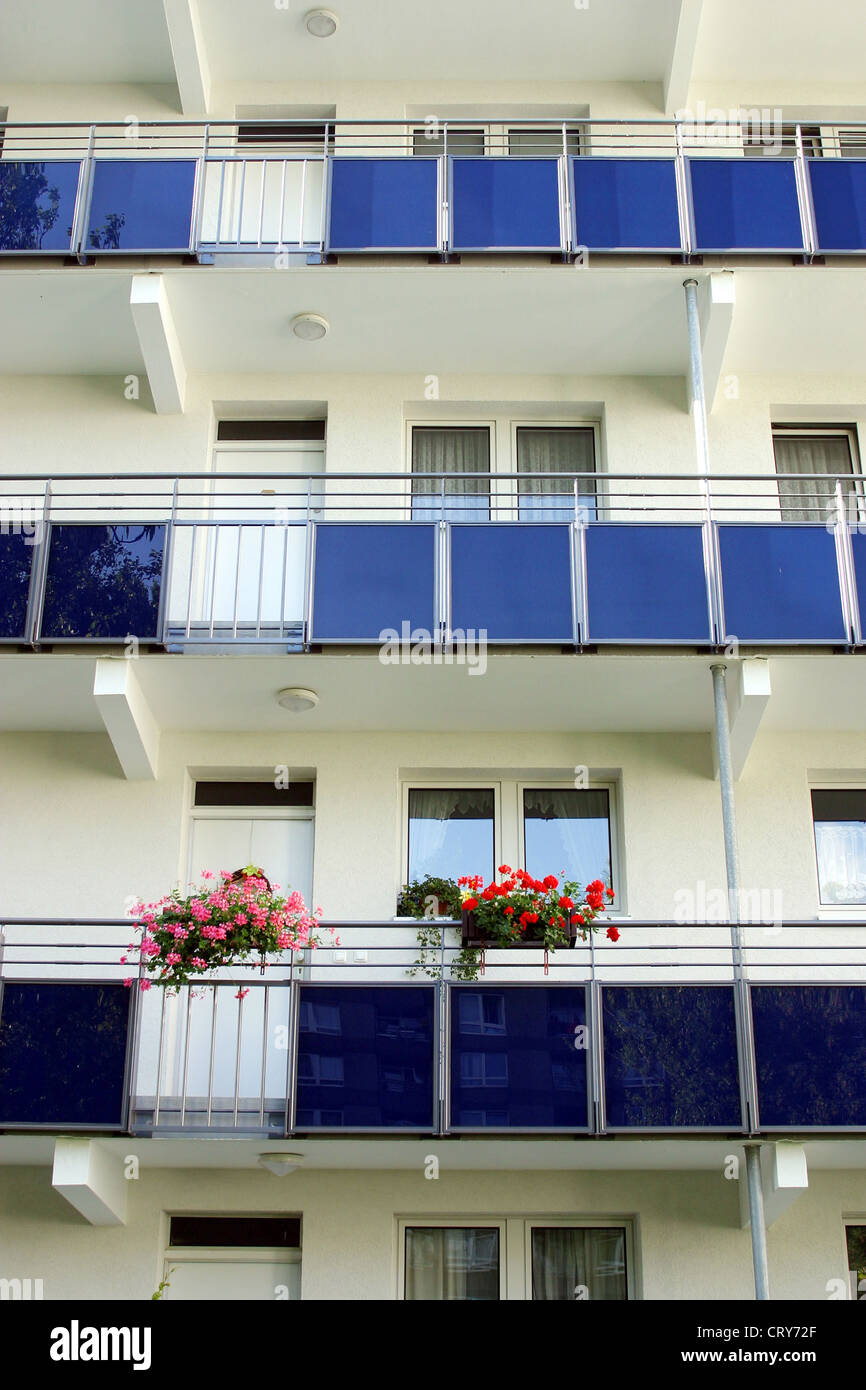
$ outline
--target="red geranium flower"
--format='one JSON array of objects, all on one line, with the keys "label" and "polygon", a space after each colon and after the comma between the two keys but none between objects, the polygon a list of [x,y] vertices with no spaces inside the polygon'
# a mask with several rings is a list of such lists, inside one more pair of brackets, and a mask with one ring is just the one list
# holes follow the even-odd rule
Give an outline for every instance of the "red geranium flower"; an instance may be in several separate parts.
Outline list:
[{"label": "red geranium flower", "polygon": [[463,906],[466,910],[471,911],[475,910],[478,906],[478,899],[471,897],[464,900]]},{"label": "red geranium flower", "polygon": [[616,942],[619,938],[620,934],[616,926],[610,926],[607,930],[607,936],[611,941]]}]

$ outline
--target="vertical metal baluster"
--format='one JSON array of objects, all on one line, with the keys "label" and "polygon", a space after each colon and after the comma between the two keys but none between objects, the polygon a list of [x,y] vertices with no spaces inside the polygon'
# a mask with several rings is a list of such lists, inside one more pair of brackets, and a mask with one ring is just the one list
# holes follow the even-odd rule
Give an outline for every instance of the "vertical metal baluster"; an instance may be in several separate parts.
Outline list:
[{"label": "vertical metal baluster", "polygon": [[227,161],[223,158],[220,165],[220,174],[219,191],[215,232],[215,245],[220,245],[223,239],[222,234],[224,201]]},{"label": "vertical metal baluster", "polygon": [[261,636],[261,630],[263,599],[263,589],[265,546],[265,541],[268,529],[266,523],[262,522],[260,526],[260,554],[257,603],[256,634],[258,640]]},{"label": "vertical metal baluster", "polygon": [[305,157],[302,162],[300,200],[298,234],[298,244],[300,248],[304,245],[304,233],[307,171],[309,162]]},{"label": "vertical metal baluster", "polygon": [[199,525],[194,523],[192,527],[192,543],[190,561],[189,590],[187,600],[187,618],[185,635],[188,640],[191,634],[192,605],[196,571],[196,559],[198,547]]},{"label": "vertical metal baluster", "polygon": [[187,985],[187,1002],[184,1044],[183,1079],[182,1088],[180,1122],[182,1128],[185,1123],[185,1117],[188,1081],[189,1051],[189,1040],[191,1020],[192,989]]},{"label": "vertical metal baluster", "polygon": [[264,212],[265,204],[266,184],[269,161],[263,157],[262,164],[261,189],[259,204],[257,245],[260,250],[262,245]]},{"label": "vertical metal baluster", "polygon": [[238,203],[237,234],[235,245],[239,248],[243,243],[242,239],[243,225],[243,209],[246,193],[246,181],[247,159],[243,158],[241,162],[241,170],[240,187]]},{"label": "vertical metal baluster", "polygon": [[238,527],[238,542],[236,564],[234,599],[233,612],[233,625],[232,634],[234,639],[237,639],[238,623],[239,591],[240,579],[242,547],[243,536],[245,527],[241,522]]},{"label": "vertical metal baluster", "polygon": [[280,187],[280,206],[278,230],[277,246],[280,250],[283,246],[285,211],[285,193],[286,185],[287,161],[285,158],[282,162],[282,167]]},{"label": "vertical metal baluster", "polygon": [[264,1128],[265,1099],[266,1091],[268,1046],[268,1030],[270,985],[265,985],[264,990],[264,1001],[262,1047],[261,1087],[260,1110],[260,1126]]},{"label": "vertical metal baluster", "polygon": [[219,561],[219,550],[221,535],[220,536],[221,529],[219,523],[213,527],[214,541],[213,549],[214,559],[212,581],[211,585],[209,635],[212,639],[214,635],[214,614],[217,576]]},{"label": "vertical metal baluster", "polygon": [[219,993],[219,986],[215,983],[212,988],[213,996],[212,1021],[209,1063],[207,1108],[206,1123],[208,1128],[210,1128],[212,1117],[213,1084],[215,1057],[215,1047],[217,1023],[217,1016]]},{"label": "vertical metal baluster", "polygon": [[161,992],[161,1013],[157,1065],[156,1091],[154,1111],[152,1125],[154,1129],[158,1127],[159,1122],[161,1095],[165,1025],[166,1001],[166,993],[164,988]]},{"label": "vertical metal baluster", "polygon": [[[240,1077],[242,1035],[242,1018],[244,1002],[244,997],[239,997],[238,1002],[238,1015],[236,1045],[236,1054],[233,1119],[234,1128],[237,1128],[238,1120]],[[238,993],[242,992],[242,984],[239,984]]]}]

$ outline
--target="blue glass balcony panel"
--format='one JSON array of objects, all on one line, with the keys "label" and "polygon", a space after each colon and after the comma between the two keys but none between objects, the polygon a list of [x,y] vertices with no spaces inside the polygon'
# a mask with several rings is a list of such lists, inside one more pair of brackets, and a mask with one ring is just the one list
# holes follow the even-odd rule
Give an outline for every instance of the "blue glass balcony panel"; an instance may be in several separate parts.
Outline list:
[{"label": "blue glass balcony panel", "polygon": [[737,638],[741,642],[791,642],[844,643],[847,639],[840,589],[834,536],[821,525],[800,524],[746,525],[724,524],[718,527],[725,617],[725,639]]},{"label": "blue glass balcony panel", "polygon": [[866,250],[866,160],[822,159],[808,161],[819,250],[824,252]]},{"label": "blue glass balcony panel", "polygon": [[435,590],[435,527],[423,524],[325,524],[316,526],[312,626],[312,640],[319,642],[347,641],[372,642],[386,641],[389,633],[408,641],[412,632],[421,633],[415,640],[432,640],[436,627]]},{"label": "blue glass balcony panel", "polygon": [[454,250],[519,249],[559,250],[561,245],[558,168],[557,161],[552,159],[467,158],[459,157],[451,160],[452,206],[452,245]]},{"label": "blue glass balcony panel", "polygon": [[695,252],[760,250],[801,251],[804,246],[793,160],[755,158],[695,158],[688,161],[693,214]]},{"label": "blue glass balcony panel", "polygon": [[681,247],[675,167],[673,160],[604,158],[587,156],[571,159],[576,244],[594,250],[644,249],[678,251]]},{"label": "blue glass balcony panel", "polygon": [[851,545],[852,549],[860,619],[861,633],[866,635],[866,532],[858,529],[849,528]]},{"label": "blue glass balcony panel", "polygon": [[859,986],[752,985],[750,989],[756,1057],[760,1129],[844,1127],[866,1129],[866,988]]},{"label": "blue glass balcony panel", "polygon": [[459,632],[485,632],[488,642],[512,641],[570,643],[575,640],[572,598],[571,556],[572,532],[567,524],[488,524],[451,526],[452,631]]},{"label": "blue glass balcony panel", "polygon": [[21,639],[26,635],[28,598],[34,549],[33,538],[22,533],[11,532],[7,534],[0,532],[0,639]]},{"label": "blue glass balcony panel", "polygon": [[76,199],[81,167],[78,160],[42,161],[38,162],[2,160],[0,164],[0,251],[37,251],[70,252]]},{"label": "blue glass balcony panel", "polygon": [[331,161],[330,184],[330,210],[327,246],[328,251],[424,249],[434,251],[438,244],[438,168],[436,159],[419,157],[395,158],[338,158]]},{"label": "blue glass balcony panel", "polygon": [[655,986],[637,987],[603,986],[603,1020],[606,1123],[612,1129],[738,1129],[742,1127],[734,998],[732,988],[717,986]]},{"label": "blue glass balcony panel", "polygon": [[145,641],[159,641],[159,617],[165,538],[164,525],[134,524],[115,526],[53,523],[50,529],[48,567],[40,635],[46,640],[95,638],[124,641],[130,635]]},{"label": "blue glass balcony panel", "polygon": [[708,643],[711,639],[701,526],[621,523],[593,523],[585,531],[586,553],[588,628],[585,639],[591,641],[673,642]]},{"label": "blue glass balcony panel", "polygon": [[300,987],[295,1129],[411,1129],[429,1131],[434,1127],[434,1012],[435,990],[431,987]]},{"label": "blue glass balcony panel", "polygon": [[109,1127],[122,1128],[125,1120],[125,1081],[131,993],[122,984],[4,983],[0,1005],[0,1124]]},{"label": "blue glass balcony panel", "polygon": [[488,1129],[588,1129],[588,1058],[585,991],[582,987],[452,986],[450,994],[451,1014],[451,1076],[450,1123],[453,1128]]},{"label": "blue glass balcony panel", "polygon": [[94,162],[92,193],[85,247],[89,250],[114,251],[188,251],[190,247],[196,161],[192,160],[99,159]]}]

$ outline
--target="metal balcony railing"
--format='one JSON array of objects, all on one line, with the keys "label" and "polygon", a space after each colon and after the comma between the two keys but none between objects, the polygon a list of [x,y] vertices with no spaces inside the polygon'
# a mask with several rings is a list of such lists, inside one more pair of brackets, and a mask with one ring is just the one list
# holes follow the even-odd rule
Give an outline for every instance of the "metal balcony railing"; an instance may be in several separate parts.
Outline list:
[{"label": "metal balcony railing", "polygon": [[567,259],[626,252],[684,256],[721,253],[856,254],[866,251],[866,123],[805,125],[784,122],[777,112],[749,112],[719,120],[696,118],[666,120],[554,119],[235,122],[121,122],[2,124],[0,252],[85,258],[127,254],[245,255],[299,253],[317,260],[330,253],[425,252],[447,257],[481,251],[550,252]]},{"label": "metal balcony railing", "polygon": [[382,644],[388,634],[446,645],[464,640],[469,632],[489,643],[578,647],[612,643],[714,647],[730,643],[859,647],[866,633],[866,505],[859,477],[847,475],[649,475],[601,473],[211,473],[0,478],[0,642],[18,645],[142,642],[176,648],[237,643],[303,648],[320,644]]},{"label": "metal balcony railing", "polygon": [[326,1132],[569,1132],[846,1132],[866,1130],[866,923],[754,922],[733,933],[729,923],[638,922],[620,918],[618,943],[601,938],[547,955],[538,949],[488,951],[475,978],[467,980],[459,959],[459,924],[440,922],[439,945],[419,952],[414,921],[337,924],[339,944],[299,958],[227,969],[175,995],[123,986],[123,976],[139,977],[136,953],[120,965],[130,922],[6,920],[0,944],[0,1128],[273,1135]]}]

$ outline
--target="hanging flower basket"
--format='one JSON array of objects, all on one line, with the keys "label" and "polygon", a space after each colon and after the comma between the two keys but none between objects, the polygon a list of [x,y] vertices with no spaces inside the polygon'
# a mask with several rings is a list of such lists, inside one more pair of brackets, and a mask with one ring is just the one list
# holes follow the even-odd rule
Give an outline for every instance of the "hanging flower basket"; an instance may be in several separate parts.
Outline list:
[{"label": "hanging flower basket", "polygon": [[[539,881],[525,871],[502,865],[497,872],[502,877],[485,886],[482,877],[472,876],[458,879],[462,892],[462,948],[480,950],[537,947],[548,951],[560,948],[574,948],[578,939],[585,941],[599,928],[596,920],[604,909],[605,899],[613,901],[615,893],[600,880],[595,880],[584,889],[572,880],[561,880],[552,874]],[[607,928],[607,936],[615,942],[620,934],[614,925]]]},{"label": "hanging flower basket", "polygon": [[[500,937],[486,935],[478,921],[476,912],[464,909],[462,914],[461,943],[462,948],[486,949],[508,947],[533,948],[531,947],[545,948],[545,925],[541,922],[527,924],[519,939],[503,941]],[[578,926],[570,921],[556,931],[563,937],[554,944],[571,950],[575,947],[578,939]]]},{"label": "hanging flower basket", "polygon": [[[319,944],[318,921],[322,911],[309,912],[299,892],[281,896],[259,867],[251,865],[233,872],[203,873],[203,878],[215,883],[183,896],[178,888],[155,903],[141,904],[135,929],[142,937],[128,948],[138,951],[143,972],[139,982],[142,991],[156,985],[175,990],[221,967],[256,962],[264,972],[270,957],[315,947]],[[132,978],[123,982],[131,986]]]}]

